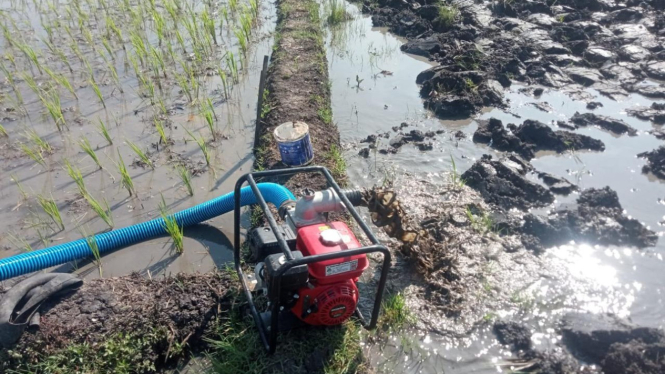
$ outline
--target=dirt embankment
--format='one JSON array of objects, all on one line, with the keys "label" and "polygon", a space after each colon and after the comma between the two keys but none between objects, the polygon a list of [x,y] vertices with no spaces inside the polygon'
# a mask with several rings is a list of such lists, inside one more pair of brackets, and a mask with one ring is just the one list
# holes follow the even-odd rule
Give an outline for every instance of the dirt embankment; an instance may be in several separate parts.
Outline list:
[{"label": "dirt embankment", "polygon": [[157,280],[146,279],[136,274],[125,277],[92,280],[87,282],[77,291],[67,296],[47,301],[40,309],[41,319],[39,328],[27,329],[13,348],[0,351],[0,372],[12,370],[17,371],[60,372],[77,367],[80,372],[151,372],[160,371],[178,362],[185,354],[205,347],[204,335],[215,323],[220,316],[230,310],[236,287],[229,273],[182,274]]},{"label": "dirt embankment", "polygon": [[[256,170],[284,168],[273,133],[276,127],[285,122],[303,121],[308,124],[314,155],[311,165],[326,166],[337,180],[343,182],[346,177],[345,165],[341,155],[339,132],[332,120],[330,97],[330,88],[325,49],[319,16],[318,4],[312,1],[281,0],[279,4],[276,38],[267,79],[267,101],[264,105],[259,147],[255,150],[256,158]],[[325,181],[322,177],[311,175],[296,175],[285,184],[296,192],[300,189],[307,187],[315,189],[325,187]]]}]

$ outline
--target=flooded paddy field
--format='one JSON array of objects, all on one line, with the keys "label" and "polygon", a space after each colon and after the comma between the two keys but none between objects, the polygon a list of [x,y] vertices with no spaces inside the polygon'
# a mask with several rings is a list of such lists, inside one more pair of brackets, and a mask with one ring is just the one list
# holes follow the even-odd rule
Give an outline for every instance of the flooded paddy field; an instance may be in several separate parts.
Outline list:
[{"label": "flooded paddy field", "polygon": [[[0,175],[0,257],[6,257],[26,251],[44,248],[115,228],[127,226],[196,205],[231,191],[237,177],[251,169],[259,79],[263,55],[270,53],[276,16],[273,3],[252,1],[206,2],[161,1],[144,2],[104,1],[40,2],[0,1],[0,23],[4,37],[0,38],[0,66],[3,78],[0,84]],[[117,276],[137,271],[146,276],[184,272],[206,272],[233,259],[227,235],[231,235],[231,218],[226,216],[188,231],[183,239],[184,253],[169,238],[157,239],[104,256],[102,261],[67,264],[58,270],[72,270],[86,277]]]},{"label": "flooded paddy field", "polygon": [[[571,143],[558,151],[539,144],[525,153],[533,170],[524,175],[524,180],[548,190],[543,173],[566,180],[576,187],[527,210],[508,207],[521,218],[525,213],[547,215],[549,210],[574,209],[584,189],[609,187],[616,192],[623,217],[636,219],[649,231],[649,245],[610,244],[601,240],[568,240],[540,247],[538,256],[527,250],[519,255],[491,255],[491,241],[486,242],[482,257],[466,252],[462,284],[480,282],[480,292],[467,295],[465,303],[478,304],[459,315],[445,317],[431,300],[422,299],[417,287],[402,286],[410,281],[395,281],[394,290],[411,294],[411,304],[419,321],[413,331],[395,335],[387,344],[368,348],[372,362],[384,372],[444,373],[449,372],[490,372],[518,370],[521,366],[511,361],[520,355],[500,344],[492,330],[496,321],[513,321],[525,326],[536,351],[562,351],[561,319],[567,312],[611,313],[641,326],[664,328],[662,281],[664,243],[662,238],[665,215],[665,181],[645,168],[649,161],[638,155],[663,147],[661,122],[639,113],[647,109],[658,111],[662,103],[663,82],[649,68],[663,63],[655,56],[635,65],[644,67],[643,72],[617,77],[605,73],[637,63],[612,51],[612,58],[598,62],[591,57],[594,51],[569,52],[576,62],[558,66],[573,70],[558,77],[556,62],[567,53],[549,53],[533,45],[532,60],[518,56],[517,60],[525,61],[523,78],[496,67],[502,53],[498,41],[504,23],[515,22],[521,29],[510,34],[517,38],[527,30],[549,36],[558,27],[573,28],[582,23],[601,22],[612,30],[644,30],[644,43],[663,40],[652,21],[660,13],[645,5],[637,18],[608,18],[604,24],[599,13],[591,13],[592,21],[575,21],[568,3],[552,17],[556,4],[508,16],[497,12],[490,3],[450,2],[458,24],[445,27],[436,25],[438,6],[415,1],[402,4],[368,2],[346,6],[353,20],[329,30],[327,41],[334,119],[340,129],[351,183],[366,188],[392,181],[402,206],[418,220],[430,221],[460,207],[446,204],[452,195],[450,186],[486,154],[498,160],[508,151],[498,137],[480,138],[479,126],[485,128],[492,118],[519,135],[519,126],[529,120],[538,121],[555,131],[567,131],[601,141],[603,150],[576,149]],[[596,41],[626,51],[635,39],[624,39],[625,33],[600,28],[620,41]],[[477,49],[477,76],[462,64],[451,65],[465,58],[468,49]],[[493,80],[507,74],[511,82],[498,84],[499,100],[487,106]],[[597,83],[585,82],[575,75],[575,67],[598,73]],[[444,75],[466,75],[462,89]],[[468,112],[446,116],[445,107],[468,108]],[[612,15],[634,12],[618,4],[608,12]],[[412,268],[395,276],[421,279]],[[602,123],[601,117],[619,123],[624,132]],[[438,91],[429,87],[429,79],[438,79]],[[539,63],[547,74],[530,73]],[[543,25],[540,18],[553,18],[553,25]],[[547,80],[553,76],[565,81],[557,85]],[[591,125],[579,118],[589,118],[588,112],[595,116]],[[599,370],[589,360],[585,370]],[[465,30],[475,36],[460,37]],[[539,369],[526,365],[524,371]]]}]

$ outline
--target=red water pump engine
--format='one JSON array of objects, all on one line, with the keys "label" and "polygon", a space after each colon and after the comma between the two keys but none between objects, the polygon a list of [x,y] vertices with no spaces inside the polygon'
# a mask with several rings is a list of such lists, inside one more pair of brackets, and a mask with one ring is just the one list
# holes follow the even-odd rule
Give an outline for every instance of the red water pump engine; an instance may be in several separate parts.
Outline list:
[{"label": "red water pump engine", "polygon": [[[310,325],[339,325],[354,313],[359,299],[359,293],[356,283],[363,272],[369,265],[365,254],[333,259],[295,267],[282,276],[280,283],[280,307],[291,310],[296,317]],[[294,228],[297,235],[293,235],[293,229],[287,224],[280,226],[281,233],[291,248],[294,258],[311,256],[344,251],[362,247],[349,227],[344,222],[334,221],[303,224]],[[255,260],[265,259],[256,266],[255,272],[259,287],[270,296],[275,294],[274,278],[277,270],[286,260],[284,254],[280,253],[273,231],[267,227],[254,229],[250,234],[250,246],[252,255]]]},{"label": "red water pump engine", "polygon": [[[248,310],[256,323],[261,341],[269,354],[275,353],[278,333],[306,325],[324,326],[339,325],[353,315],[366,329],[376,328],[391,261],[390,251],[380,243],[354,207],[362,204],[362,194],[358,191],[342,190],[326,168],[317,166],[251,172],[243,176],[236,182],[234,208],[234,264],[246,297]],[[300,174],[316,173],[324,177],[330,188],[320,191],[305,190],[302,196],[296,200],[280,200],[279,215],[285,223],[279,225],[257,184],[255,178],[280,178]],[[243,264],[240,248],[241,188],[244,183],[249,184],[258,204],[268,223],[268,227],[255,228],[248,233],[249,253]],[[362,274],[368,267],[367,254],[381,254],[384,260],[377,268],[380,272],[369,320],[365,318],[358,305],[360,297],[357,285]],[[364,234],[369,244],[363,247],[354,234],[344,222],[329,220],[328,213],[346,211]],[[267,296],[267,303],[260,309],[253,300],[258,291]],[[253,275],[245,274],[244,269],[247,263],[256,263]]]}]

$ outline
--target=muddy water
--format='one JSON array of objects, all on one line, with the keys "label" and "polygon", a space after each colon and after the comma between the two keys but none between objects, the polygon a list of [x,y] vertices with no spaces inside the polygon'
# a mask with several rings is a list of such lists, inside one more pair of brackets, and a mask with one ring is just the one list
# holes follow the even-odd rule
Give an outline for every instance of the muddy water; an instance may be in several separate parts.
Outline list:
[{"label": "muddy water", "polygon": [[[354,5],[347,5],[355,19],[330,31],[327,39],[334,119],[340,129],[351,182],[366,187],[381,183],[386,178],[394,179],[405,193],[421,179],[445,184],[452,169],[451,156],[461,174],[483,154],[500,154],[486,146],[474,144],[470,139],[477,126],[475,119],[498,118],[506,124],[532,119],[547,123],[570,118],[575,112],[587,113],[586,104],[562,92],[547,90],[538,98],[519,92],[520,86],[513,85],[505,94],[510,106],[507,110],[488,108],[476,118],[459,121],[444,121],[433,118],[423,107],[415,77],[431,65],[419,57],[404,54],[398,49],[403,42],[383,29],[372,28],[371,18],[362,16]],[[594,246],[583,243],[574,243],[549,250],[542,256],[550,274],[526,286],[520,295],[531,305],[528,313],[508,309],[495,311],[497,316],[521,320],[532,326],[534,346],[541,348],[553,347],[560,338],[554,329],[560,315],[571,309],[616,313],[644,326],[662,327],[665,320],[662,290],[662,275],[665,270],[665,240],[661,239],[656,247],[641,251],[630,248]],[[661,236],[665,229],[658,223],[665,218],[665,183],[641,172],[644,161],[635,157],[639,153],[657,148],[663,142],[645,132],[653,128],[651,124],[626,115],[625,110],[638,105],[649,105],[654,101],[637,95],[632,95],[620,102],[614,101],[586,88],[585,93],[604,105],[593,112],[624,120],[640,131],[637,137],[616,136],[597,128],[580,128],[577,132],[603,140],[607,150],[601,153],[583,152],[562,155],[541,153],[531,162],[537,170],[568,178],[583,188],[609,186],[616,190],[627,214],[643,222]],[[449,341],[433,334],[414,331],[395,336],[386,347],[369,347],[372,362],[384,372],[442,373],[447,372],[496,372],[511,354],[501,348],[485,324],[465,339]],[[422,152],[411,144],[404,145],[396,155],[384,155],[372,151],[367,159],[359,156],[358,151],[367,145],[359,142],[369,135],[389,132],[391,138],[395,134],[391,128],[404,122],[411,124],[403,130],[446,130],[444,134],[437,136],[432,151]],[[548,102],[552,108],[551,112],[540,111],[529,103]],[[575,194],[565,198],[558,196],[555,205],[575,203]],[[467,135],[466,139],[456,139],[452,134],[460,130]],[[378,148],[388,148],[388,139],[381,139]]]},{"label": "muddy water", "polygon": [[[159,203],[163,197],[170,211],[178,211],[230,192],[239,176],[249,171],[253,162],[252,150],[260,70],[263,56],[270,53],[275,22],[275,8],[271,2],[262,2],[257,24],[247,56],[243,58],[232,27],[222,28],[220,43],[210,64],[211,70],[197,77],[200,101],[210,98],[214,108],[217,140],[213,140],[198,105],[191,105],[183,91],[175,84],[173,75],[162,81],[164,91],[159,94],[169,113],[162,118],[171,146],[158,145],[159,137],[153,124],[154,107],[142,92],[127,57],[120,44],[114,44],[115,64],[124,94],[113,84],[99,52],[85,45],[80,46],[82,54],[88,58],[105,101],[103,106],[88,83],[87,73],[70,50],[66,53],[74,72],[69,74],[64,65],[51,55],[37,38],[47,35],[41,25],[56,22],[46,14],[41,22],[39,12],[30,4],[1,1],[0,7],[24,33],[26,42],[39,52],[44,64],[68,77],[76,88],[78,100],[61,89],[62,107],[69,129],[59,133],[40,101],[22,79],[18,80],[28,117],[6,108],[17,107],[9,98],[13,93],[6,81],[1,84],[2,123],[10,137],[0,141],[0,258],[20,253],[28,246],[38,249],[78,239],[82,234],[106,231],[109,227],[89,208],[63,166],[65,159],[81,169],[87,189],[95,199],[108,201],[116,229],[160,216]],[[108,254],[102,258],[103,277],[124,275],[136,271],[149,276],[181,272],[204,272],[232,261],[232,216],[226,215],[185,231],[184,252],[179,255],[173,250],[170,238],[160,238]],[[18,141],[28,144],[22,133],[31,128],[54,147],[53,154],[44,154],[46,166],[37,165],[17,148]],[[65,231],[53,230],[36,200],[37,194],[52,195],[60,210]],[[231,75],[226,58],[228,52],[234,53],[240,74],[227,99],[223,93],[223,84],[214,67],[219,66]],[[17,77],[32,73],[24,57],[3,40],[0,50],[15,57],[17,68],[12,68],[6,57],[3,61]],[[137,193],[130,197],[121,184],[117,167],[118,153],[125,160]],[[88,261],[60,266],[57,270],[72,270],[86,277],[99,277],[98,267]],[[176,164],[184,164],[191,171],[194,195],[190,197],[174,168]],[[138,158],[128,145],[129,140],[148,152],[156,170],[135,164]],[[211,153],[211,166],[207,168],[203,155],[186,130],[205,138]],[[99,170],[91,158],[80,149],[78,141],[86,136],[104,168]],[[114,144],[109,146],[96,128],[100,119],[107,125]],[[157,39],[148,20],[146,40],[157,47]],[[47,84],[48,76],[35,72],[35,80],[40,87]],[[185,61],[193,56],[177,51],[176,58]],[[23,198],[15,179],[29,198]],[[56,36],[65,46],[66,36]],[[184,38],[188,51],[191,40]],[[214,14],[221,18],[219,7]],[[132,51],[129,41],[125,50]]]}]

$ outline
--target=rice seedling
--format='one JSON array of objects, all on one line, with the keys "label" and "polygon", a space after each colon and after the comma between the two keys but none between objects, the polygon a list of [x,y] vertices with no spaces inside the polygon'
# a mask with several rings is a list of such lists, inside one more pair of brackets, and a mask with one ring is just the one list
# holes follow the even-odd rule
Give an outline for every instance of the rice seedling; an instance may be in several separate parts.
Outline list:
[{"label": "rice seedling", "polygon": [[160,210],[161,216],[164,222],[163,225],[164,228],[171,237],[173,242],[174,247],[179,254],[183,253],[184,247],[183,241],[184,235],[184,228],[180,226],[175,218],[175,216],[169,213],[165,200],[162,195],[162,199],[160,203]]},{"label": "rice seedling", "polygon": [[163,124],[162,123],[159,119],[155,119],[154,122],[155,127],[160,137],[160,143],[165,145],[166,146],[168,145],[168,141]]},{"label": "rice seedling", "polygon": [[78,97],[73,86],[72,86],[70,82],[64,75],[60,74],[56,74],[49,69],[49,68],[45,66],[44,69],[54,81],[66,89],[77,99],[78,99]]},{"label": "rice seedling", "polygon": [[12,174],[10,177],[10,178],[16,185],[20,193],[23,200],[27,200],[29,197],[29,196],[26,191],[23,187],[18,178],[16,175]]},{"label": "rice seedling", "polygon": [[238,0],[229,0],[228,4],[231,10],[234,12],[237,10],[238,2]]},{"label": "rice seedling", "polygon": [[74,181],[78,188],[81,195],[85,195],[87,192],[81,170],[77,167],[72,165],[71,164],[68,159],[65,159],[65,169],[70,177]]},{"label": "rice seedling", "polygon": [[122,35],[122,31],[115,25],[115,23],[112,18],[107,16],[105,19],[105,23],[107,28],[107,33],[111,34],[112,33],[116,36],[117,42],[121,44],[123,47],[123,49],[125,49],[124,44],[124,40]]},{"label": "rice seedling", "polygon": [[121,175],[121,183],[123,187],[127,190],[130,196],[135,195],[135,189],[130,175],[122,157],[118,149],[118,164],[117,162],[118,169]]},{"label": "rice seedling", "polygon": [[338,0],[329,0],[326,6],[327,19],[326,20],[329,25],[337,25],[349,18],[349,16],[346,10],[343,2]]},{"label": "rice seedling", "polygon": [[465,184],[465,180],[461,178],[459,173],[456,167],[456,164],[454,159],[451,154],[450,156],[452,168],[450,175],[450,181],[452,185],[456,188],[462,188]]},{"label": "rice seedling", "polygon": [[101,255],[97,241],[96,237],[88,232],[87,230],[81,229],[82,236],[84,236],[89,248],[90,248],[93,259],[94,264],[97,266],[99,273],[100,278],[103,277],[103,271],[102,266]]},{"label": "rice seedling", "polygon": [[103,169],[103,168],[100,161],[90,143],[87,137],[83,136],[83,138],[79,139],[79,145],[83,151],[89,155],[97,165],[99,169]]},{"label": "rice seedling", "polygon": [[0,59],[0,68],[5,76],[6,79],[12,88],[15,94],[18,104],[21,105],[23,104],[23,98],[21,93],[17,86],[16,82],[15,82],[13,74],[9,71],[2,61]]},{"label": "rice seedling", "polygon": [[54,200],[52,196],[48,198],[42,195],[37,195],[38,202],[44,211],[51,219],[60,229],[60,230],[64,230],[65,227],[57,205]]},{"label": "rice seedling", "polygon": [[98,117],[98,123],[99,121],[98,128],[99,132],[109,144],[110,145],[114,144],[113,143],[112,139],[105,124],[100,117],[99,119]]},{"label": "rice seedling", "polygon": [[0,123],[0,137],[8,137],[8,134],[5,128]]},{"label": "rice seedling", "polygon": [[176,168],[178,175],[185,186],[190,196],[193,196],[194,194],[193,188],[191,182],[191,178],[192,176],[189,170],[183,165],[177,165]]},{"label": "rice seedling", "polygon": [[227,55],[227,65],[229,68],[234,82],[237,83],[239,78],[238,69],[236,61],[233,52],[229,51]]},{"label": "rice seedling", "polygon": [[218,69],[218,74],[222,82],[224,91],[225,98],[227,98],[228,100],[229,94],[229,89],[227,80],[227,76],[223,69],[220,66]]},{"label": "rice seedling", "polygon": [[115,54],[107,38],[102,38],[102,43],[107,52],[108,53],[112,60],[115,60]]},{"label": "rice seedling", "polygon": [[202,113],[206,123],[212,135],[213,141],[214,141],[218,140],[216,139],[217,135],[216,134],[214,121],[216,118],[210,99],[208,99],[208,104],[210,105],[203,108],[202,109],[203,113]]},{"label": "rice seedling", "polygon": [[31,129],[24,133],[25,138],[33,144],[42,151],[49,153],[52,153],[53,150],[51,145],[37,134],[35,130]]},{"label": "rice seedling", "polygon": [[150,168],[154,170],[155,169],[154,165],[146,153],[138,146],[132,142],[128,140],[126,140],[127,143],[130,147],[136,154],[138,156],[142,163],[149,166]]},{"label": "rice seedling", "polygon": [[215,26],[214,21],[209,15],[208,11],[204,10],[201,14],[201,18],[204,25],[204,27],[206,31],[213,39],[215,45],[217,45],[218,44],[216,34]]},{"label": "rice seedling", "polygon": [[24,73],[21,76],[28,86],[36,95],[40,95],[41,91],[41,90],[32,76],[28,74]]},{"label": "rice seedling", "polygon": [[46,162],[41,153],[41,152],[33,150],[24,144],[22,142],[19,146],[23,152],[23,153],[29,157],[34,161],[44,167],[46,167]]},{"label": "rice seedling", "polygon": [[56,94],[46,96],[41,94],[39,97],[43,104],[47,109],[50,115],[53,119],[59,132],[63,127],[67,127],[62,110],[61,104],[59,96],[55,93]]},{"label": "rice seedling", "polygon": [[92,77],[89,81],[89,82],[99,101],[103,106],[105,109],[106,107],[106,106],[103,95],[102,94],[100,89],[93,78]]},{"label": "rice seedling", "polygon": [[185,129],[186,131],[192,139],[196,142],[203,154],[206,162],[206,166],[210,166],[210,154],[205,140],[201,134],[199,138],[198,138],[192,133],[187,129]]},{"label": "rice seedling", "polygon": [[[226,7],[222,7],[222,11],[223,19],[227,22],[225,23],[229,24],[229,18],[228,9]],[[221,28],[221,23],[220,26]]]},{"label": "rice seedling", "polygon": [[161,69],[162,72],[165,79],[167,78],[167,72],[165,62],[161,51],[151,46],[151,61],[153,65],[155,68],[156,76],[159,76],[159,70]]},{"label": "rice seedling", "polygon": [[85,193],[84,197],[92,209],[110,228],[114,228],[114,224],[110,208],[106,199],[103,199],[103,204],[96,200],[93,196],[88,193]]},{"label": "rice seedling", "polygon": [[242,33],[244,36],[246,41],[249,42],[251,35],[253,19],[252,14],[250,13],[246,10],[244,10],[240,17],[240,24]]},{"label": "rice seedling", "polygon": [[247,46],[248,42],[245,36],[240,29],[236,29],[235,28],[234,33],[237,39],[242,52],[245,53],[247,52]]},{"label": "rice seedling", "polygon": [[117,71],[113,63],[114,62],[107,62],[107,67],[109,71],[114,82],[120,93],[124,93],[124,90],[121,85]]},{"label": "rice seedling", "polygon": [[40,74],[43,74],[42,67],[39,61],[37,53],[32,49],[32,47],[26,44],[19,44],[18,47],[25,55],[28,60],[32,63],[31,68],[32,70],[32,65],[34,65],[38,70]]},{"label": "rice seedling", "polygon": [[249,0],[249,2],[250,8],[254,16],[254,18],[258,18],[259,12],[258,1],[256,0]]},{"label": "rice seedling", "polygon": [[189,83],[187,82],[187,78],[183,75],[179,74],[175,74],[175,77],[179,87],[181,88],[183,92],[187,97],[190,103],[193,102],[193,98],[192,93],[190,89]]},{"label": "rice seedling", "polygon": [[11,242],[18,248],[25,252],[32,252],[33,250],[32,246],[27,242],[24,238],[15,236],[14,234],[8,233],[8,237]]}]

